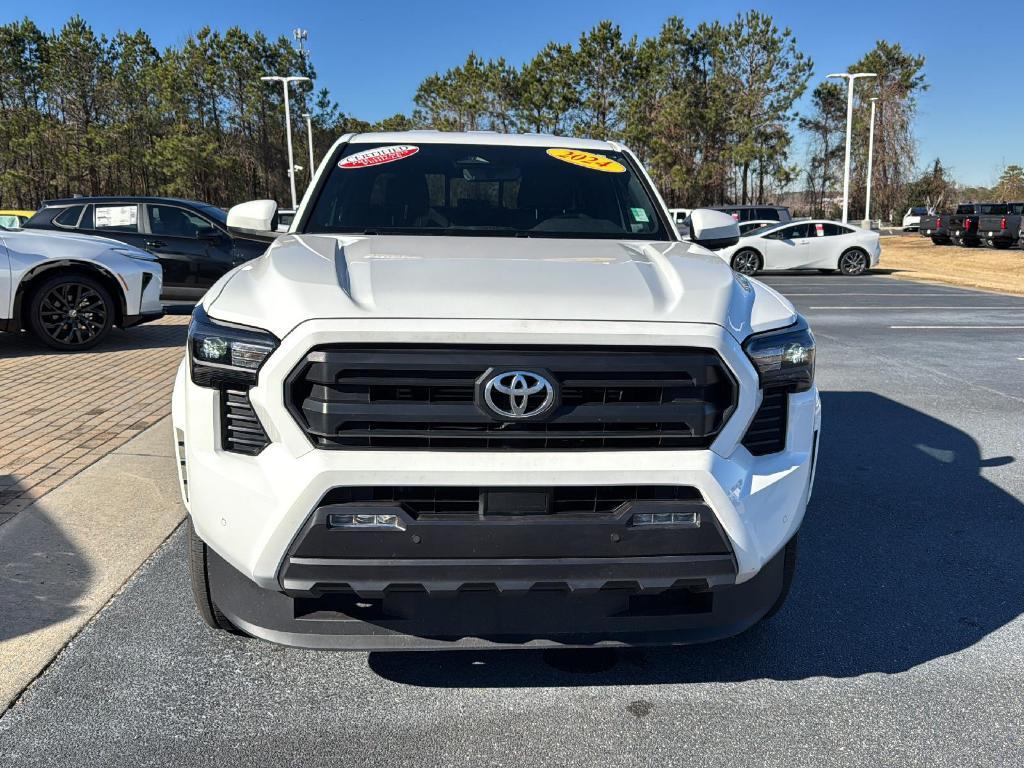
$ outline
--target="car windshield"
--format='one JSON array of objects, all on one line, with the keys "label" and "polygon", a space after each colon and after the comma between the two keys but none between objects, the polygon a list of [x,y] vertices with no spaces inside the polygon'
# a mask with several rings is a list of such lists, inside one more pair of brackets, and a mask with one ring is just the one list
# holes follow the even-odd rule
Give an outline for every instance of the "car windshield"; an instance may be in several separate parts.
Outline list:
[{"label": "car windshield", "polygon": [[308,233],[394,234],[595,238],[670,240],[670,236],[656,205],[629,158],[622,153],[610,151],[592,152],[560,147],[508,146],[453,144],[352,144],[343,146],[332,162],[301,231]]}]

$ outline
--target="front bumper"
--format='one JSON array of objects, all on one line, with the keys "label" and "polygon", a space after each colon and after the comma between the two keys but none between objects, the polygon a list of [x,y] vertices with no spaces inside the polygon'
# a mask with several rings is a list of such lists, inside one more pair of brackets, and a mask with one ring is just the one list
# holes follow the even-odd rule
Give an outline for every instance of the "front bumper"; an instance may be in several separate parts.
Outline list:
[{"label": "front bumper", "polygon": [[[468,647],[483,648],[566,647],[684,644],[713,641],[740,633],[761,619],[772,607],[784,588],[783,552],[778,553],[755,577],[737,586],[707,588],[705,576],[715,570],[716,564],[696,558],[662,558],[649,566],[670,572],[676,587],[650,595],[625,584],[581,592],[556,584],[520,592],[504,592],[484,587],[434,595],[412,589],[392,589],[378,599],[340,593],[308,598],[261,588],[211,551],[209,561],[212,599],[235,626],[254,637],[296,647],[351,650],[420,650]],[[603,567],[628,572],[628,563],[606,563]],[[532,576],[541,568],[567,564],[529,564]]]},{"label": "front bumper", "polygon": [[[249,399],[272,442],[256,457],[226,452],[220,444],[218,391],[192,385],[185,363],[179,370],[173,400],[173,420],[180,461],[183,496],[198,534],[209,546],[219,581],[214,599],[236,624],[251,634],[300,645],[361,647],[378,641],[323,639],[299,613],[309,599],[320,599],[343,588],[370,600],[399,601],[396,622],[416,613],[415,599],[482,600],[476,587],[519,599],[544,593],[554,610],[552,621],[568,618],[577,607],[593,629],[581,643],[621,631],[634,619],[640,622],[637,637],[668,637],[706,639],[739,631],[767,611],[779,589],[770,566],[799,528],[811,490],[820,412],[817,390],[790,395],[786,450],[766,456],[752,456],[740,443],[761,401],[755,372],[736,341],[720,327],[685,324],[543,323],[544,334],[523,334],[523,322],[483,321],[468,333],[464,323],[437,321],[376,321],[372,323],[312,321],[302,334],[291,333],[267,362]],[[740,384],[737,408],[709,450],[593,451],[580,452],[315,450],[285,406],[283,381],[310,347],[324,342],[451,342],[452,337],[470,343],[601,344],[700,346],[717,350]],[[374,486],[429,486],[497,487],[614,486],[687,486],[699,492],[726,546],[710,552],[681,544],[678,552],[647,557],[641,552],[602,550],[599,557],[560,558],[549,552],[533,557],[494,557],[494,551],[472,564],[473,552],[433,558],[383,557],[376,563],[346,563],[340,552],[319,562],[294,562],[293,547],[332,489]],[[654,593],[666,590],[725,590],[712,612],[678,614],[679,626],[631,614],[621,607],[629,592]],[[346,634],[374,632],[336,617],[323,619]],[[385,632],[384,647],[407,647],[395,637],[397,625]],[[412,585],[412,593],[372,587],[374,581],[391,586]],[[538,636],[555,632],[536,624]],[[546,595],[556,584],[563,597]],[[499,614],[514,615],[509,602]]]}]

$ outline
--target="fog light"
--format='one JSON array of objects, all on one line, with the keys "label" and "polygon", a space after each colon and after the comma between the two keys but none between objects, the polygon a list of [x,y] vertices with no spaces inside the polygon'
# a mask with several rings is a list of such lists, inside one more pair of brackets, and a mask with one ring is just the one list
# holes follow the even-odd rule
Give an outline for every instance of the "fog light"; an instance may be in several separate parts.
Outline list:
[{"label": "fog light", "polygon": [[386,529],[399,530],[405,530],[405,525],[399,516],[391,514],[329,514],[327,518],[328,528]]},{"label": "fog light", "polygon": [[656,513],[635,513],[631,519],[631,526],[670,526],[686,528],[695,528],[700,526],[700,515],[696,512],[660,512]]}]

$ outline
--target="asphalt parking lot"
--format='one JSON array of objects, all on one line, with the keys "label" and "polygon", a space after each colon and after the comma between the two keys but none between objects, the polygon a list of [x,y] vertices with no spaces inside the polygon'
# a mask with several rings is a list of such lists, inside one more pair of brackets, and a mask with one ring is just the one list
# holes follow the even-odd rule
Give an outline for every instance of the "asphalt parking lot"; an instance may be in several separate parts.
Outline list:
[{"label": "asphalt parking lot", "polygon": [[790,602],[775,619],[725,643],[689,648],[611,652],[475,652],[375,654],[309,652],[213,634],[200,624],[191,603],[181,530],[175,533],[0,720],[0,763],[6,766],[243,764],[444,766],[515,765],[1024,765],[1024,478],[1024,299],[872,276],[857,278],[793,274],[767,278],[809,316],[819,342],[818,373],[825,419],[816,488],[802,532],[800,561]]}]

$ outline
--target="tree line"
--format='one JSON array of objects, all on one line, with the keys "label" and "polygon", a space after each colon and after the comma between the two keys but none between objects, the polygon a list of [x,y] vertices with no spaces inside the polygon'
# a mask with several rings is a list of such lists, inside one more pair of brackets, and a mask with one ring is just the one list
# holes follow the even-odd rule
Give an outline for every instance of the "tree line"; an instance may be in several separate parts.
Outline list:
[{"label": "tree line", "polygon": [[[572,44],[552,42],[520,66],[470,53],[462,65],[427,76],[414,93],[414,111],[371,124],[345,113],[326,91],[301,82],[291,90],[296,162],[305,166],[303,111],[312,115],[316,157],[320,157],[336,138],[347,131],[425,129],[536,132],[624,141],[641,157],[670,205],[770,202],[794,187],[806,190],[801,201],[809,213],[828,213],[841,186],[845,115],[844,86],[829,81],[814,88],[809,113],[798,116],[794,107],[809,86],[814,67],[788,28],[780,28],[771,17],[753,10],[728,22],[705,22],[691,27],[681,18],[669,17],[654,37],[626,37],[614,22],[602,21]],[[195,197],[223,206],[256,196],[287,200],[286,155],[281,87],[259,81],[267,73],[317,77],[312,62],[286,40],[232,28],[222,33],[204,27],[179,46],[158,50],[143,30],[99,36],[77,15],[56,31],[45,33],[28,19],[0,26],[0,111],[0,205],[34,207],[43,199],[76,194],[150,194]],[[873,192],[879,211],[903,204],[916,164],[912,130],[917,94],[924,88],[923,59],[883,41],[850,68],[878,71],[879,79],[858,83],[854,150],[854,211],[865,187],[868,99],[878,97]],[[297,175],[300,188],[308,181],[309,168]],[[804,152],[798,150],[797,135],[804,135]]]}]

